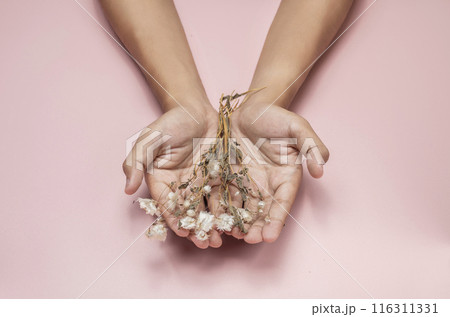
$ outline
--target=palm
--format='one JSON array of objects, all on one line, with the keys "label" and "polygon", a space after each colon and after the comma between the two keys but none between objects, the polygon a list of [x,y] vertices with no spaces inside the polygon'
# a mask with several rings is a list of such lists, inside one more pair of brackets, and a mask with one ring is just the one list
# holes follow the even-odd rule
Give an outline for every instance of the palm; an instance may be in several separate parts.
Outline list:
[{"label": "palm", "polygon": [[166,197],[172,182],[179,183],[189,178],[193,170],[193,139],[206,137],[214,135],[216,127],[210,126],[198,125],[195,121],[185,120],[186,115],[180,112],[181,109],[175,109],[168,112],[155,122],[151,124],[151,128],[171,137],[163,143],[156,154],[153,163],[153,168],[151,172],[146,174],[146,181],[149,188],[150,192],[155,199],[165,200],[164,193]]},{"label": "palm", "polygon": [[[254,122],[256,117],[254,111],[250,111],[251,108],[244,105],[232,115],[232,134],[237,140],[244,154],[258,153],[258,157],[251,157],[251,161],[247,165],[250,174],[262,195],[265,206],[263,212],[259,213],[254,223],[248,227],[248,232],[245,236],[237,230],[233,230],[233,235],[238,238],[243,238],[249,243],[257,243],[263,241],[271,242],[277,239],[284,225],[285,220],[293,203],[301,181],[302,173],[302,168],[299,162],[299,147],[296,143],[299,139],[297,131],[304,131],[308,134],[312,130],[306,120],[291,112],[275,106],[270,107],[259,119]],[[245,207],[251,210],[257,210],[257,205],[260,199],[257,195],[253,195],[245,203]],[[256,144],[261,139],[267,139],[260,147],[258,152],[256,146],[250,151],[246,145]],[[237,196],[235,204],[242,204]],[[251,143],[242,139],[247,138]]]},{"label": "palm", "polygon": [[[146,150],[143,164],[146,171],[145,178],[151,197],[156,200],[162,206],[161,210],[162,214],[168,225],[177,235],[187,237],[192,240],[200,247],[207,247],[210,241],[199,241],[185,229],[178,228],[178,220],[168,208],[167,197],[172,183],[179,184],[185,181],[192,175],[193,169],[193,140],[196,138],[203,138],[215,136],[217,129],[217,119],[217,115],[212,111],[206,115],[202,121],[198,123],[193,120],[186,119],[186,113],[180,108],[176,108],[167,112],[149,126],[148,136],[154,131],[158,131],[158,137],[150,140],[147,146],[154,147],[150,152],[153,157],[149,157]],[[134,169],[131,174],[136,178],[131,180],[132,184],[132,188],[129,193],[135,192],[136,186],[139,186],[142,179],[143,172]],[[216,232],[211,235],[211,245],[214,246],[221,243],[220,235]],[[127,174],[130,167],[124,164],[124,169]],[[180,194],[182,199],[185,195],[183,195],[186,190],[182,190]],[[161,143],[164,136],[167,139],[162,143],[158,145],[158,139]],[[202,205],[198,208],[206,208]],[[151,163],[151,168],[147,161]],[[216,241],[218,237],[220,241]],[[143,135],[140,138],[144,139]],[[137,174],[141,176],[134,176]]]}]

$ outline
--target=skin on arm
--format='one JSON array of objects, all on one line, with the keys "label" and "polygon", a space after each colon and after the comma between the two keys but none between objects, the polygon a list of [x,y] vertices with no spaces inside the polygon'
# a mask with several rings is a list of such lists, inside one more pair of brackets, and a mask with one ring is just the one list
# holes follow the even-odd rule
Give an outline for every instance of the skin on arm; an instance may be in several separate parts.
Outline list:
[{"label": "skin on arm", "polygon": [[[294,163],[303,144],[309,137],[313,140],[324,161],[320,162],[314,156],[307,160],[307,167],[312,177],[319,178],[323,173],[323,163],[328,160],[329,154],[328,150],[307,121],[303,118],[287,109],[304,81],[314,61],[328,46],[341,26],[352,4],[352,0],[282,0],[268,34],[251,84],[250,89],[267,87],[255,94],[239,109],[233,115],[233,122],[236,136],[249,138],[254,144],[261,138],[289,138],[297,140],[297,144],[286,143],[289,164],[280,164],[280,145],[266,142],[259,148],[267,165],[255,164],[249,166],[250,172],[255,178],[264,197],[265,206],[263,215],[249,228],[248,234],[244,236],[236,230],[232,234],[238,238],[244,238],[248,243],[273,242],[278,238],[294,201],[301,182],[302,168]],[[254,209],[258,202],[256,197],[246,203],[249,209]],[[263,221],[266,214],[270,214],[270,222]]]},{"label": "skin on arm", "polygon": [[[353,0],[283,0],[280,5],[269,31],[249,89],[268,87],[252,97],[254,103],[259,101],[272,103],[277,100],[275,104],[287,109],[312,68],[311,64],[327,47],[331,42],[344,21],[352,4]],[[303,73],[301,77],[292,84],[297,77]]]},{"label": "skin on arm", "polygon": [[[193,168],[192,155],[192,143],[194,138],[215,136],[217,127],[217,113],[212,107],[208,99],[196,67],[180,20],[173,2],[169,0],[100,0],[105,15],[118,36],[140,67],[151,89],[162,107],[164,114],[157,120],[147,127],[153,131],[158,131],[172,137],[154,149],[154,162],[138,162],[130,165],[125,160],[123,167],[127,179],[125,192],[130,195],[136,192],[145,177],[151,196],[164,207],[168,205],[169,184],[173,181],[179,183],[186,180]],[[168,225],[177,235],[190,238],[199,248],[219,247],[222,241],[218,232],[214,230],[209,240],[203,241],[198,240],[185,229],[179,229],[177,219],[168,209],[163,215]],[[136,162],[136,145],[129,157],[132,162]],[[146,166],[153,163],[152,174],[145,172]],[[162,167],[158,167],[158,163],[165,159],[169,161]],[[156,139],[146,143],[146,147],[155,145]],[[149,137],[149,132],[140,138]],[[166,152],[170,145],[170,155]]]},{"label": "skin on arm", "polygon": [[173,2],[169,0],[100,0],[105,14],[114,30],[131,54],[145,69],[144,74],[154,94],[165,112],[179,106],[177,101],[198,121],[202,115],[204,109],[210,107],[208,99],[199,75],[179,17]]}]

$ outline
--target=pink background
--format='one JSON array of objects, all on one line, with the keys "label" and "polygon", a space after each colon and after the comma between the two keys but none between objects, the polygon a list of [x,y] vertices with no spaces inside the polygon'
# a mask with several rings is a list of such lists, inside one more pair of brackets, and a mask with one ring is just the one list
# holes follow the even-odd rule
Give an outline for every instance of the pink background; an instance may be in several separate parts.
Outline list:
[{"label": "pink background", "polygon": [[[295,103],[294,110],[308,119],[331,150],[331,158],[321,181],[305,177],[292,214],[348,272],[376,298],[450,297],[450,184],[449,111],[450,1],[379,0],[352,26],[315,67]],[[159,116],[160,110],[137,68],[112,39],[72,0],[19,1],[3,0],[0,4],[1,57],[0,62],[0,134],[2,150],[0,161],[0,296],[9,298],[24,297],[76,298],[152,221],[131,203],[134,198],[123,194],[124,180],[121,169],[127,138]],[[310,298],[319,297],[364,298],[369,296],[290,218],[281,238],[274,244],[249,245],[229,238],[220,249],[199,250],[186,240],[170,236],[165,244],[150,241],[143,236],[85,293],[83,297],[152,297],[269,297]],[[209,97],[215,104],[221,92],[247,89],[278,1],[225,1],[179,1],[177,6]],[[79,1],[110,31],[97,4],[90,0]],[[352,22],[372,1],[357,1],[346,23]],[[138,195],[147,195],[143,186]]]}]

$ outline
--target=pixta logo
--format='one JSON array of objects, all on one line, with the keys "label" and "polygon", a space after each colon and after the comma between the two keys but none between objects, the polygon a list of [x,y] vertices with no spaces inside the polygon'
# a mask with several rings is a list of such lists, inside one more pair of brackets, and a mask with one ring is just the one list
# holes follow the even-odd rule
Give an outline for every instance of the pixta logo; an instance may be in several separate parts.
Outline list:
[{"label": "pixta logo", "polygon": [[[162,132],[151,129],[147,127],[129,137],[126,141],[126,158],[125,163],[126,165],[148,173],[153,175],[154,162],[157,155],[161,150],[162,145],[172,138],[170,135],[163,134]],[[171,149],[169,144],[168,146],[164,147],[164,153],[167,158],[163,160],[159,160],[156,167],[159,168],[163,167],[166,163],[170,161],[171,155]]]}]

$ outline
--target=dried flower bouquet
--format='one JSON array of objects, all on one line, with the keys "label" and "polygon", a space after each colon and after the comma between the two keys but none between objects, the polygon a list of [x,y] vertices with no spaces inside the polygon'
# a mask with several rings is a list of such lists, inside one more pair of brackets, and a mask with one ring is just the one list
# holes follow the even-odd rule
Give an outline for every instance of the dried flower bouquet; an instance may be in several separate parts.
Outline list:
[{"label": "dried flower bouquet", "polygon": [[[261,191],[249,173],[249,169],[243,162],[243,154],[238,143],[231,136],[231,124],[230,117],[246,100],[251,95],[261,89],[247,91],[241,94],[234,93],[220,98],[217,135],[215,143],[211,145],[207,152],[203,153],[199,162],[195,164],[192,174],[186,181],[179,184],[172,182],[164,205],[169,206],[161,212],[161,207],[156,200],[140,198],[137,201],[142,209],[148,214],[159,217],[150,227],[147,232],[148,237],[164,241],[167,235],[167,228],[161,213],[171,212],[179,219],[178,226],[191,231],[200,240],[208,240],[210,231],[214,228],[220,231],[230,232],[236,225],[242,233],[247,233],[244,224],[252,224],[265,207]],[[206,210],[201,210],[201,203],[210,197],[212,182],[220,184],[219,194],[220,200],[219,202],[224,211],[221,215],[216,216]],[[249,195],[259,199],[256,211],[241,207],[235,207],[232,202],[231,184],[238,189],[233,195],[240,195],[244,204],[247,200]],[[182,191],[189,193],[182,202]],[[270,223],[270,218],[267,214],[265,221]]]}]

